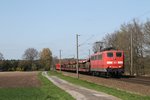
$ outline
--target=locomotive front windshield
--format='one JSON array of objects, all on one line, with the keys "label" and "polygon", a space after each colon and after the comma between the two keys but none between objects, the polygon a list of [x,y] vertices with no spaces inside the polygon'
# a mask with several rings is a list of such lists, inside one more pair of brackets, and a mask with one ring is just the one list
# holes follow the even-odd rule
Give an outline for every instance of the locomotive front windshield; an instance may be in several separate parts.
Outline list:
[{"label": "locomotive front windshield", "polygon": [[107,55],[107,57],[113,57],[113,52],[108,52]]},{"label": "locomotive front windshield", "polygon": [[122,53],[120,52],[116,52],[116,57],[122,57]]},{"label": "locomotive front windshield", "polygon": [[111,58],[109,57],[114,57],[115,54],[116,56],[117,57],[122,57],[122,52],[118,52],[114,53],[112,52],[108,52],[107,55],[107,57]]}]

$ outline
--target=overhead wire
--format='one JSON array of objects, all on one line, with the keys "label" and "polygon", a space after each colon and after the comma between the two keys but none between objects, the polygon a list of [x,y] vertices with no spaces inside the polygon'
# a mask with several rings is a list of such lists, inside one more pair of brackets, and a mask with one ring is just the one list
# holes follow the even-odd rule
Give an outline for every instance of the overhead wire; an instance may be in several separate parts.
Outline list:
[{"label": "overhead wire", "polygon": [[94,36],[93,34],[92,36],[83,42],[84,43],[79,44],[79,46],[81,46],[87,43],[87,41],[91,40]]},{"label": "overhead wire", "polygon": [[150,14],[150,10],[138,16],[137,18],[140,18],[148,14]]}]

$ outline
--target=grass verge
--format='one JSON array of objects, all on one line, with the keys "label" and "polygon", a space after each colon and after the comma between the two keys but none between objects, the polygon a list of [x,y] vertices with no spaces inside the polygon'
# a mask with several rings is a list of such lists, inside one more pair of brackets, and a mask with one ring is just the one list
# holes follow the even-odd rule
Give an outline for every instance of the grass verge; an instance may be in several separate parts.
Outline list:
[{"label": "grass verge", "polygon": [[51,82],[46,78],[41,75],[41,72],[38,76],[40,81],[42,82],[42,86],[40,87],[36,87],[20,88],[0,88],[0,100],[73,100],[75,99],[64,91],[52,84],[52,82]]},{"label": "grass verge", "polygon": [[60,78],[65,80],[71,83],[85,87],[91,89],[102,92],[112,95],[124,100],[150,100],[150,96],[142,96],[137,94],[133,94],[122,90],[118,90],[114,88],[107,87],[105,86],[99,85],[89,82],[75,78],[67,76],[62,75],[61,73],[51,71],[50,70],[49,75],[54,75],[60,77]]}]

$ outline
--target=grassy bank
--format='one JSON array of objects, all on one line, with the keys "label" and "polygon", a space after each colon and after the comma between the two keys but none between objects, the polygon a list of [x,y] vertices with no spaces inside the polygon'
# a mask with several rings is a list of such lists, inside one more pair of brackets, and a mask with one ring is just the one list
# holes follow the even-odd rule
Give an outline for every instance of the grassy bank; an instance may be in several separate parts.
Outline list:
[{"label": "grassy bank", "polygon": [[143,96],[135,94],[130,93],[125,91],[114,89],[116,88],[110,88],[105,86],[99,85],[89,82],[75,78],[67,76],[65,76],[60,73],[56,72],[49,72],[49,75],[54,75],[59,77],[71,83],[85,87],[90,89],[94,89],[94,90],[106,93],[117,97],[124,100],[150,100],[150,96]]},{"label": "grassy bank", "polygon": [[51,83],[48,79],[44,77],[40,74],[38,76],[40,81],[42,82],[42,86],[40,87],[35,87],[19,88],[0,88],[0,100],[74,100],[71,96],[62,90]]}]

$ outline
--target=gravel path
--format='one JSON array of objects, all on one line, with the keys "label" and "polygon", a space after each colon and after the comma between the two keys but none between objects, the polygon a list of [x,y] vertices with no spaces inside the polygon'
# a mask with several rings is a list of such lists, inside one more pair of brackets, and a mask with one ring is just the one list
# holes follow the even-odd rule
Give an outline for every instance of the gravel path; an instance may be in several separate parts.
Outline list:
[{"label": "gravel path", "polygon": [[41,73],[57,86],[62,89],[69,93],[71,95],[77,100],[121,100],[116,97],[100,92],[99,92],[92,90],[82,87],[69,83],[68,82],[61,79],[55,76],[48,76],[46,72]]}]

